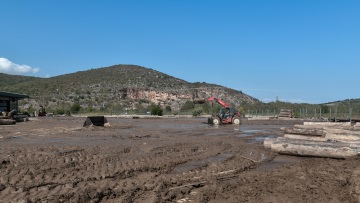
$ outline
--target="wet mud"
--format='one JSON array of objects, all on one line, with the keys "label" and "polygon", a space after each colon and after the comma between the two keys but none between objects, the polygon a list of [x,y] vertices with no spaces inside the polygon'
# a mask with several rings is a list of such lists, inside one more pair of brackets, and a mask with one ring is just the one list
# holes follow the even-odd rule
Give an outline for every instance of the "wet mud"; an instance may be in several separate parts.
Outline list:
[{"label": "wet mud", "polygon": [[248,121],[240,125],[228,125],[214,126],[206,124],[206,118],[179,118],[141,119],[107,118],[112,127],[81,127],[86,118],[64,117],[40,118],[10,126],[0,126],[0,202],[358,202],[360,198],[360,161],[357,157],[345,160],[299,157],[294,157],[274,154],[263,147],[263,140],[267,137],[281,136],[280,128],[294,125],[302,122],[281,120],[267,121]]}]

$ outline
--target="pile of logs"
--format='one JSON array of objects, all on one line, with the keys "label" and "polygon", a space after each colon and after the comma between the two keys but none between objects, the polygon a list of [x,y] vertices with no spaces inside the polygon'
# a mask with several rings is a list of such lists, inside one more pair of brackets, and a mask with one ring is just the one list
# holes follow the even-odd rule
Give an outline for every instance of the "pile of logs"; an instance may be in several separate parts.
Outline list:
[{"label": "pile of logs", "polygon": [[282,128],[284,135],[283,137],[273,138],[266,138],[264,142],[264,146],[271,149],[273,151],[281,154],[285,154],[301,156],[330,157],[328,158],[346,158],[360,154],[360,122],[354,125],[350,123],[312,122],[304,122],[304,125],[296,125],[292,128]]},{"label": "pile of logs", "polygon": [[0,116],[0,125],[12,125],[18,123],[16,122],[20,122],[29,121],[29,117],[27,115],[21,114],[16,114],[18,115],[6,116],[8,115],[4,116]]},{"label": "pile of logs", "polygon": [[293,109],[281,109],[279,115],[278,113],[278,118],[294,118],[295,116]]},{"label": "pile of logs", "polygon": [[11,119],[7,118],[4,118],[0,117],[0,125],[11,125],[16,124],[16,121],[10,118]]}]

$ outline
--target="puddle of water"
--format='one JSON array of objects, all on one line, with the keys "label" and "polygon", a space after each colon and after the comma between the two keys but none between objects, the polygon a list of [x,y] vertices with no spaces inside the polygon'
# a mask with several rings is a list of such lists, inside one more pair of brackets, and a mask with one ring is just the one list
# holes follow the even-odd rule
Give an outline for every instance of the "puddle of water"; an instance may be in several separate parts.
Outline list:
[{"label": "puddle of water", "polygon": [[246,133],[254,133],[263,132],[265,131],[259,130],[245,130],[241,132]]},{"label": "puddle of water", "polygon": [[207,158],[203,160],[197,161],[193,161],[182,164],[179,165],[174,168],[171,173],[180,173],[192,170],[206,165],[210,163],[223,161],[224,160],[231,158],[233,155],[234,154],[220,154],[218,155],[212,156]]},{"label": "puddle of water", "polygon": [[302,157],[283,155],[278,155],[272,160],[261,165],[254,170],[257,171],[261,171],[272,170],[288,164],[296,163],[304,160],[308,158],[309,157]]},{"label": "puddle of water", "polygon": [[212,133],[205,133],[205,135],[210,136],[216,136],[220,134],[218,132],[214,132]]},{"label": "puddle of water", "polygon": [[259,142],[263,142],[264,141],[266,137],[256,137],[255,139],[250,142],[252,143]]},{"label": "puddle of water", "polygon": [[265,138],[272,138],[276,137],[273,135],[269,135],[271,136],[264,136],[256,137],[249,142],[250,143],[264,142]]},{"label": "puddle of water", "polygon": [[219,128],[219,125],[212,125],[208,124],[208,128],[215,128],[215,129]]},{"label": "puddle of water", "polygon": [[[256,136],[253,134],[261,132],[266,132],[262,130],[245,130],[241,131],[240,129],[236,129],[235,127],[234,131],[240,131],[241,134],[234,135],[237,137],[241,137],[240,138],[245,137]],[[258,142],[260,142],[262,138],[254,138],[260,141]],[[264,136],[262,141],[266,138]]]},{"label": "puddle of water", "polygon": [[255,136],[251,134],[241,134],[239,135],[234,135],[237,137],[241,137],[239,138],[243,137],[246,137]]}]

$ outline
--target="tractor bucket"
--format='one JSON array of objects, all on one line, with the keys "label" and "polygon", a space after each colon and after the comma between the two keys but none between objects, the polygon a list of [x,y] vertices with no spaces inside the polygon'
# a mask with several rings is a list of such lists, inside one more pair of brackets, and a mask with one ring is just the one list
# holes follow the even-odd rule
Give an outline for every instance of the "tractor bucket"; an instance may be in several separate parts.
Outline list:
[{"label": "tractor bucket", "polygon": [[110,125],[106,118],[103,116],[88,116],[86,120],[83,125],[83,127],[94,126],[110,127]]},{"label": "tractor bucket", "polygon": [[206,99],[204,98],[197,98],[199,99],[194,99],[193,102],[195,104],[202,104],[206,102]]}]

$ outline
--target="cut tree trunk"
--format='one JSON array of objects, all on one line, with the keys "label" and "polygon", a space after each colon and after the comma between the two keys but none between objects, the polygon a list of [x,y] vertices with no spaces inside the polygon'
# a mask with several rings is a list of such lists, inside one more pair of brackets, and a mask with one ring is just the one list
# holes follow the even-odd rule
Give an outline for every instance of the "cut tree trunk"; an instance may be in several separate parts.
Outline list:
[{"label": "cut tree trunk", "polygon": [[0,119],[0,125],[11,125],[16,124],[16,121],[11,119]]},{"label": "cut tree trunk", "polygon": [[339,134],[331,133],[327,133],[325,137],[329,139],[340,140],[351,140],[358,141],[356,140],[360,141],[360,135],[354,134]]},{"label": "cut tree trunk", "polygon": [[284,131],[284,133],[289,134],[308,135],[306,136],[324,136],[325,134],[325,132],[321,129],[309,129],[293,128],[286,128],[282,131]]},{"label": "cut tree trunk", "polygon": [[296,139],[301,140],[316,141],[328,141],[328,138],[322,137],[313,136],[309,136],[294,134],[285,134],[284,136],[285,138]]},{"label": "cut tree trunk", "polygon": [[349,122],[340,123],[328,122],[304,122],[304,125],[319,126],[337,126],[335,127],[342,126],[351,126],[351,123]]},{"label": "cut tree trunk", "polygon": [[270,147],[272,151],[282,154],[294,155],[301,156],[325,157],[332,158],[345,158],[355,156],[360,154],[360,142],[353,143],[331,142],[323,142],[300,140],[280,137],[278,138],[266,138],[264,142],[264,147]]},{"label": "cut tree trunk", "polygon": [[340,129],[328,128],[324,128],[324,130],[326,134],[331,133],[337,134],[352,135],[360,135],[360,130],[356,130]]},{"label": "cut tree trunk", "polygon": [[325,142],[336,142],[347,143],[360,144],[360,140],[354,140],[346,139],[348,140],[340,139],[337,137],[332,138],[324,137],[305,136],[303,135],[285,134],[284,137],[286,138],[302,140],[314,141]]},{"label": "cut tree trunk", "polygon": [[333,125],[335,126],[329,125],[303,125],[295,124],[293,128],[304,129],[343,129],[352,130],[357,128],[354,128],[354,126],[346,125],[338,125],[340,126]]}]

